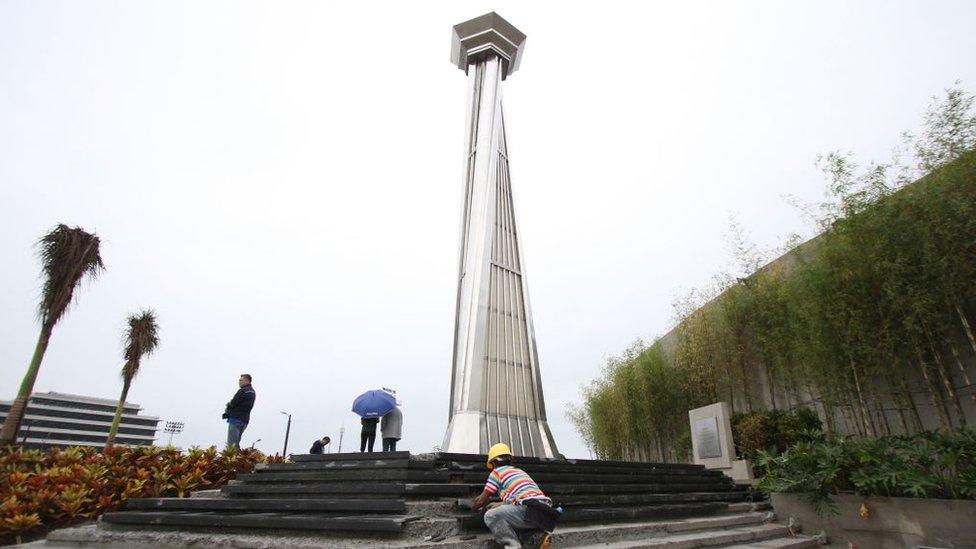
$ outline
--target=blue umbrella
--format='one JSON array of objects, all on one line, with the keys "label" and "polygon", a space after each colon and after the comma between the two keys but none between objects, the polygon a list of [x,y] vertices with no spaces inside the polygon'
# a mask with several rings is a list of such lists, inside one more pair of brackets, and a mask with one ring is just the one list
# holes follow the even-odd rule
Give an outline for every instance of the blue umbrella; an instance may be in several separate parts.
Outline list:
[{"label": "blue umbrella", "polygon": [[389,393],[379,390],[370,390],[357,397],[353,402],[352,411],[357,414],[363,417],[379,417],[383,416],[392,410],[396,405],[396,397]]}]

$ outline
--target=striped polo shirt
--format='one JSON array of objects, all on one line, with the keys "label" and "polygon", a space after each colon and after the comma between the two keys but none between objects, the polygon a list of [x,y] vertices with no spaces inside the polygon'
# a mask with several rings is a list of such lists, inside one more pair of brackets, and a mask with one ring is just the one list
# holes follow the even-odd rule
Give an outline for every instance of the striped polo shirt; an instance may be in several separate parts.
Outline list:
[{"label": "striped polo shirt", "polygon": [[499,493],[499,497],[507,503],[518,504],[528,499],[548,499],[531,477],[521,469],[508,465],[502,465],[494,468],[488,478],[484,490],[490,494]]}]

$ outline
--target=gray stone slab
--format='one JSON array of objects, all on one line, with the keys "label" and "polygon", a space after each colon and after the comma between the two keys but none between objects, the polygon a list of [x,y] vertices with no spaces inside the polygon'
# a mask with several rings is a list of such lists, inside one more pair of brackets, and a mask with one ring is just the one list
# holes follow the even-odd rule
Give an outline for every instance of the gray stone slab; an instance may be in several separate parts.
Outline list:
[{"label": "gray stone slab", "polygon": [[[389,549],[488,549],[488,534],[482,534],[464,541],[453,535],[440,543],[432,544],[416,536],[409,539],[390,537],[398,534],[374,535],[358,534],[354,537],[345,536],[339,532],[240,531],[236,532],[225,530],[211,532],[142,529],[125,530],[98,528],[90,525],[60,530],[52,533],[45,545],[56,548],[96,544],[100,547],[155,548],[197,547],[269,549],[273,548],[320,549],[383,547]],[[714,542],[713,532],[721,532],[730,528],[746,528],[762,524],[762,514],[752,513],[714,517],[675,519],[606,525],[570,525],[558,528],[554,537],[556,547],[608,547],[622,540],[680,540],[680,544],[669,547],[702,547],[702,541]],[[434,520],[426,528],[413,521],[406,524],[401,532],[406,532],[418,527],[417,533],[429,535],[441,528],[451,528],[447,522]],[[760,542],[759,536],[753,535],[749,545]]]},{"label": "gray stone slab", "polygon": [[191,511],[196,510],[219,511],[298,511],[306,512],[319,511],[356,511],[402,513],[406,511],[406,503],[401,499],[261,499],[257,498],[239,499],[226,498],[212,499],[178,498],[159,498],[143,499],[129,499],[125,510],[180,510]]},{"label": "gray stone slab", "polygon": [[165,512],[144,511],[138,512],[120,511],[103,514],[102,520],[109,523],[122,524],[183,527],[188,526],[216,528],[247,528],[313,530],[362,531],[371,532],[396,532],[400,530],[404,522],[420,518],[409,515],[369,516],[365,515],[339,516],[307,514],[269,513],[247,513],[233,514],[210,512],[183,512],[179,511]]},{"label": "gray stone slab", "polygon": [[293,470],[263,471],[256,473],[238,475],[237,480],[245,482],[317,481],[322,482],[357,481],[398,481],[421,482],[447,482],[450,477],[450,471],[417,470],[402,468],[389,469],[360,469],[338,470]]},{"label": "gray stone slab", "polygon": [[295,462],[323,462],[353,460],[359,461],[368,460],[384,461],[394,459],[402,459],[410,457],[410,451],[400,451],[396,452],[373,452],[367,453],[355,452],[339,453],[317,454],[291,454],[290,459]]}]

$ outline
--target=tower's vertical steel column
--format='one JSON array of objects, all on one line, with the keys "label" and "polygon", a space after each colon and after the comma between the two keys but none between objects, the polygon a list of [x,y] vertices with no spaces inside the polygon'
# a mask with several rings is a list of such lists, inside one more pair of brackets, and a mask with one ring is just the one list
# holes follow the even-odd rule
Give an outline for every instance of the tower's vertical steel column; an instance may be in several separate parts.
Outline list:
[{"label": "tower's vertical steel column", "polygon": [[465,188],[460,242],[459,273],[449,424],[442,447],[445,452],[485,453],[493,443],[506,442],[516,455],[552,457],[558,453],[546,420],[536,345],[511,188],[502,103],[501,82],[517,69],[526,36],[493,12],[455,26],[451,60],[467,73],[469,82],[466,145]]}]

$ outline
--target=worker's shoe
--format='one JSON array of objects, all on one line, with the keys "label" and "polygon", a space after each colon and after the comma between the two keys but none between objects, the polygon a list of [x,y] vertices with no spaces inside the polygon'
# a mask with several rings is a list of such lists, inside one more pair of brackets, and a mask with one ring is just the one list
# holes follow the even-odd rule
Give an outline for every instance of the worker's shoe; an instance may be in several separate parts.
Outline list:
[{"label": "worker's shoe", "polygon": [[552,546],[552,535],[544,531],[534,531],[527,538],[523,538],[523,547],[527,549],[550,549]]}]

